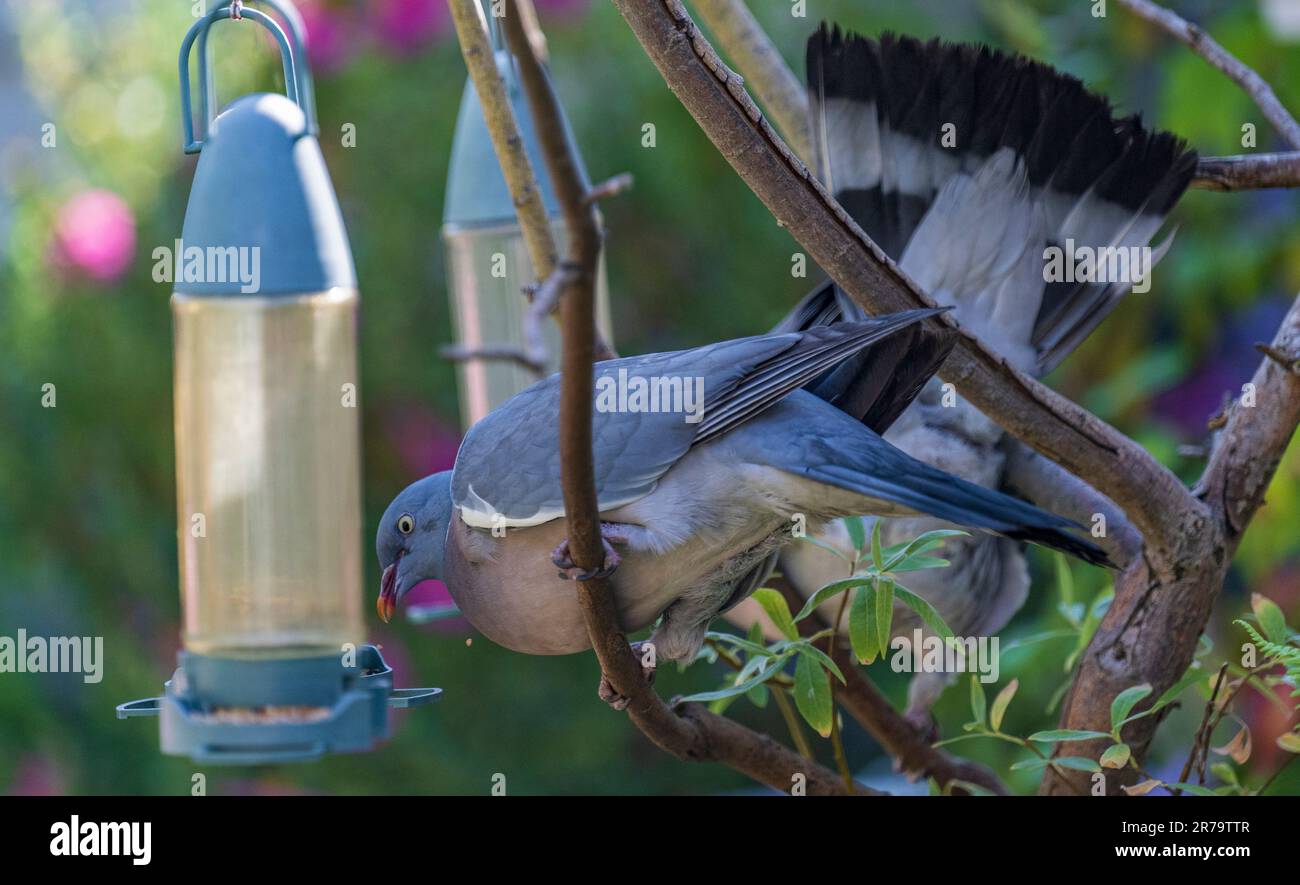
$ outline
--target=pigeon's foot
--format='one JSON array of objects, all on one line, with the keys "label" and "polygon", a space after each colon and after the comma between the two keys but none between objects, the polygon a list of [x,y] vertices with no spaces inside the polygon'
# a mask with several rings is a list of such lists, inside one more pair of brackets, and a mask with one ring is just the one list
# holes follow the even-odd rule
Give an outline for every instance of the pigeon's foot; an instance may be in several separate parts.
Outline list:
[{"label": "pigeon's foot", "polygon": [[927,709],[917,710],[910,709],[904,712],[903,717],[918,733],[926,742],[932,744],[938,742],[941,736],[938,722],[932,712]]},{"label": "pigeon's foot", "polygon": [[[622,711],[630,704],[630,698],[619,693],[609,682],[603,672],[598,687],[598,696],[615,710]],[[644,653],[645,640],[631,643],[631,649],[641,663],[642,675],[648,684],[653,685],[657,667],[652,663],[647,663],[647,657]]]},{"label": "pigeon's foot", "polygon": [[571,560],[569,542],[567,537],[560,542],[551,554],[551,560],[559,570],[559,578],[567,580],[585,581],[610,577],[621,564],[621,557],[614,548],[612,544],[628,544],[628,538],[621,526],[610,523],[601,523],[600,531],[605,556],[601,567],[589,572],[583,571]]}]

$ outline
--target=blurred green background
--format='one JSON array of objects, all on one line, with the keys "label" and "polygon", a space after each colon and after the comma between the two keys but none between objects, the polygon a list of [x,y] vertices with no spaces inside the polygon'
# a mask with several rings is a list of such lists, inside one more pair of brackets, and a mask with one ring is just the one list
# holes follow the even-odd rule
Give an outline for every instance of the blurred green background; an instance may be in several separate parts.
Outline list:
[{"label": "blurred green background", "polygon": [[[114,704],[159,693],[178,646],[169,284],[152,280],[152,250],[178,238],[195,160],[180,151],[176,51],[193,14],[190,0],[0,2],[0,634],[105,636],[105,679],[89,686],[78,676],[0,674],[0,792],[185,793],[194,765],[160,755],[151,720],[116,721]],[[370,548],[377,519],[392,496],[412,479],[450,465],[459,435],[453,370],[436,352],[451,336],[440,229],[448,154],[465,71],[442,0],[319,0],[300,3],[309,22],[324,151],[349,227],[363,298],[361,352],[368,607],[380,577]],[[637,187],[605,206],[616,344],[624,354],[687,346],[766,330],[810,285],[788,273],[795,246],[719,156],[667,89],[611,5],[597,0],[536,0],[550,41],[552,70],[594,179],[630,170]],[[399,685],[442,685],[439,704],[398,715],[394,740],[376,752],[294,767],[207,770],[209,792],[488,793],[494,773],[505,773],[510,793],[684,793],[749,789],[746,779],[720,766],[680,763],[656,749],[595,697],[597,669],[589,654],[547,659],[513,654],[473,635],[463,622],[382,625],[370,617],[370,634],[397,668]],[[1247,379],[1300,282],[1300,211],[1294,191],[1225,195],[1194,190],[1173,212],[1178,237],[1147,295],[1132,296],[1050,382],[1138,439],[1186,479],[1197,476],[1206,419]],[[750,4],[800,74],[803,41],[823,17],[872,35],[886,28],[1025,51],[1073,73],[1151,123],[1179,132],[1204,154],[1240,154],[1243,123],[1258,127],[1258,151],[1282,148],[1252,103],[1222,75],[1118,8],[1094,19],[1087,3],[1062,0],[807,0],[807,18],[793,17],[787,0],[755,0]],[[1231,623],[1260,591],[1300,619],[1300,457],[1293,445],[1243,546],[1209,632],[1214,662],[1238,649],[1243,635]],[[1269,81],[1287,106],[1300,110],[1300,25],[1284,20],[1300,3],[1177,3]],[[1069,641],[1044,641],[1007,653],[1001,675],[1022,681],[1007,728],[1023,733],[1055,724],[1047,706],[1063,681]],[[215,29],[220,97],[281,88],[276,58],[254,28]],[[1002,641],[1062,627],[1060,580],[1050,557],[1034,552],[1035,592]],[[1257,783],[1281,761],[1272,739],[1286,727],[1286,708],[1248,691],[1238,706],[1255,730],[1256,754],[1242,771]],[[1193,701],[1164,724],[1149,768],[1174,780],[1202,706]],[[848,757],[880,786],[901,788],[873,741],[848,723]],[[716,687],[722,672],[701,664],[663,672],[657,686],[666,695]],[[959,733],[967,708],[965,685],[950,690],[936,710],[945,735]],[[968,742],[956,748],[1003,770],[1023,752],[995,742]],[[727,713],[787,740],[778,712],[738,702]],[[1104,574],[1074,566],[1075,598],[1089,601],[1103,588]],[[906,682],[878,664],[870,672],[899,700]],[[1272,792],[1300,792],[1300,765],[1277,782]],[[643,123],[657,124],[657,147],[641,147]],[[57,385],[57,409],[40,405],[44,384]],[[355,123],[356,147],[342,147],[340,130]],[[1018,773],[1015,787],[1032,791],[1037,775]]]}]

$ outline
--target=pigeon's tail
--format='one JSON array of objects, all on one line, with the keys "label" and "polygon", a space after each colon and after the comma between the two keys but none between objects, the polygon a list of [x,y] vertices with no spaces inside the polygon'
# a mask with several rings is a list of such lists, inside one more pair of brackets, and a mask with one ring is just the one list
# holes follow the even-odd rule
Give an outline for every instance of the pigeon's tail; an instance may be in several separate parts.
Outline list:
[{"label": "pigeon's tail", "polygon": [[[1093,564],[1115,567],[1100,547],[1074,534],[1069,530],[1082,528],[1075,523],[1005,494],[991,490],[930,467],[894,450],[908,461],[903,470],[891,476],[865,475],[844,464],[828,464],[808,472],[809,477],[879,500],[888,501],[956,525],[995,533],[1012,539],[1031,542],[1065,552]],[[884,440],[878,440],[880,446],[889,446]]]},{"label": "pigeon's tail", "polygon": [[1113,567],[1104,550],[1071,532],[1081,526],[1013,497],[972,483],[918,461],[857,422],[802,392],[764,420],[765,425],[742,442],[756,448],[740,453],[793,474],[853,493],[849,496],[822,495],[825,518],[882,512],[880,501],[962,526],[1048,546],[1093,563]]},{"label": "pigeon's tail", "polygon": [[[1148,245],[1193,175],[1197,156],[1172,134],[1145,130],[1138,117],[1117,118],[1105,98],[1088,92],[1081,82],[1046,65],[984,47],[884,34],[876,41],[822,26],[807,42],[807,72],[819,176],[864,230],[941,304],[955,305],[960,322],[1025,370],[1047,372],[1086,337],[1133,286],[1141,290],[1168,241],[1153,250]],[[858,307],[840,300],[847,319],[858,318]]]}]

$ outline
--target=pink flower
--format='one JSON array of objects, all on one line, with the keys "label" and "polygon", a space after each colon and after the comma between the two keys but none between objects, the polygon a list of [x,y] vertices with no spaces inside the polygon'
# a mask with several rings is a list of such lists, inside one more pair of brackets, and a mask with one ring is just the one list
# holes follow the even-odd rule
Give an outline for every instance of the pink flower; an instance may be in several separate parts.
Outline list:
[{"label": "pink flower", "polygon": [[443,0],[373,0],[369,16],[373,21],[376,35],[382,44],[397,55],[414,55],[446,31],[449,21],[449,13]]},{"label": "pink flower", "polygon": [[93,189],[78,194],[61,207],[57,216],[52,247],[53,258],[56,263],[96,282],[105,284],[114,282],[126,272],[134,256],[136,236],[132,211],[121,198],[107,190]]},{"label": "pink flower", "polygon": [[19,759],[14,772],[14,778],[9,790],[11,795],[27,796],[50,795],[61,795],[66,793],[66,785],[59,766],[51,759],[45,755],[28,754]]},{"label": "pink flower", "polygon": [[350,59],[358,42],[348,35],[354,28],[354,16],[346,9],[331,5],[321,0],[299,0],[298,4],[305,26],[308,59],[314,72],[327,74],[340,70]]},{"label": "pink flower", "polygon": [[441,421],[434,413],[419,404],[409,402],[399,404],[385,413],[384,420],[385,431],[398,453],[407,472],[413,479],[452,468],[460,441],[460,433],[458,429]]}]

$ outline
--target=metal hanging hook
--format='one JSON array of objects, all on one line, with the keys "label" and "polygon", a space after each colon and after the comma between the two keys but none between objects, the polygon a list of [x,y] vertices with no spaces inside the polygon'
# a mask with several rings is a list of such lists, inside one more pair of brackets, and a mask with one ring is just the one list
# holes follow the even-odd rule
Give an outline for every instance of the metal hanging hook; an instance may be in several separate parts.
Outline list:
[{"label": "metal hanging hook", "polygon": [[[207,102],[207,90],[200,90],[204,121],[204,129],[199,138],[195,138],[194,121],[190,100],[190,50],[197,38],[205,47],[209,26],[223,18],[236,18],[230,4],[214,9],[190,27],[181,43],[181,56],[178,61],[181,77],[181,108],[182,124],[185,129],[185,153],[197,153],[203,149],[203,139],[212,125],[212,104]],[[308,121],[307,131],[311,131],[312,118],[304,104],[299,92],[298,70],[294,60],[294,51],[285,32],[275,19],[254,9],[246,9],[240,4],[238,19],[246,18],[256,22],[270,32],[279,45],[279,59],[285,73],[285,94],[301,108]],[[209,82],[206,52],[199,52],[199,78],[205,85]]]}]

